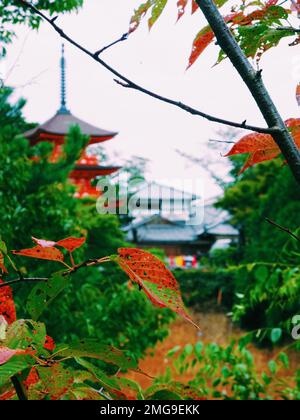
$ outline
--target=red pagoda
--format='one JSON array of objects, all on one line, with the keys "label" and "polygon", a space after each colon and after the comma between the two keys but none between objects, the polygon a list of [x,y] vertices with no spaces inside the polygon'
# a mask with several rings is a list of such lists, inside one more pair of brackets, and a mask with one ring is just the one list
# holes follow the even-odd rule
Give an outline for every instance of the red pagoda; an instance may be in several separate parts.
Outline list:
[{"label": "red pagoda", "polygon": [[[61,68],[61,102],[59,110],[51,119],[31,130],[27,131],[24,135],[30,142],[32,146],[43,141],[54,143],[53,153],[51,157],[51,161],[56,161],[61,154],[62,148],[70,127],[74,125],[78,125],[82,133],[90,138],[88,145],[98,144],[114,138],[118,133],[105,130],[94,126],[74,116],[67,107],[66,96],[66,84],[65,69],[66,65],[63,44],[62,49],[62,55],[60,64]],[[70,175],[70,179],[77,187],[76,197],[82,198],[88,196],[96,197],[100,195],[96,188],[92,186],[92,180],[100,176],[105,176],[113,174],[121,168],[114,166],[101,166],[97,157],[89,155],[85,149],[83,154]]]}]

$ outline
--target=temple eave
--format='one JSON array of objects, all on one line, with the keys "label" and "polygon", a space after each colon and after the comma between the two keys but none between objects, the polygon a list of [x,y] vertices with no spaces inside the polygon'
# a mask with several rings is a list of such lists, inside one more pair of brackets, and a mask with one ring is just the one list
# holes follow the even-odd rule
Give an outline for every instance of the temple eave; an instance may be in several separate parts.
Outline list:
[{"label": "temple eave", "polygon": [[75,168],[69,176],[73,179],[93,179],[99,176],[105,176],[110,175],[116,172],[121,169],[121,167],[115,166],[96,166],[80,165],[76,165]]},{"label": "temple eave", "polygon": [[[31,145],[35,145],[40,142],[45,141],[50,141],[54,142],[58,144],[63,144],[65,141],[66,134],[57,133],[53,133],[45,131],[36,131],[38,132],[31,134],[33,135],[26,136],[26,132],[24,136],[25,137],[30,141]],[[90,145],[101,143],[112,139],[119,133],[114,133],[110,135],[100,136],[90,136],[89,146]]]}]

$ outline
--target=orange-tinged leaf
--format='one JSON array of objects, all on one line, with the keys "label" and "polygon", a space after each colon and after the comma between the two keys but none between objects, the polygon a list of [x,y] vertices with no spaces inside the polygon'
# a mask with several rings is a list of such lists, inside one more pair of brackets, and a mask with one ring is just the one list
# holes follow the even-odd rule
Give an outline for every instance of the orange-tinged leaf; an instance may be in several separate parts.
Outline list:
[{"label": "orange-tinged leaf", "polygon": [[129,34],[133,33],[139,26],[142,19],[145,16],[152,5],[152,1],[150,0],[147,1],[141,5],[139,7],[135,12],[131,19],[130,24],[129,30]]},{"label": "orange-tinged leaf", "polygon": [[131,248],[120,248],[116,260],[120,266],[128,275],[131,280],[139,285],[139,287],[143,290],[154,305],[161,307],[165,307],[170,309],[190,322],[198,328],[198,327],[187,313],[182,300],[178,283],[173,275],[158,258],[154,256],[150,253],[139,249]]},{"label": "orange-tinged leaf", "polygon": [[[201,54],[214,39],[215,37],[213,31],[209,25],[200,30],[196,36],[193,42],[191,56],[190,54],[189,60],[188,69],[194,64]],[[242,14],[241,12],[234,12],[224,17],[225,22],[227,23],[231,22],[234,23],[238,22],[241,18]],[[227,1],[221,0],[219,6],[223,5]]]},{"label": "orange-tinged leaf", "polygon": [[28,350],[16,349],[12,349],[5,347],[0,347],[0,365],[2,365],[11,359],[13,356],[18,355],[23,355],[30,354],[32,355],[36,353],[37,352],[32,350],[26,349]]},{"label": "orange-tinged leaf", "polygon": [[226,157],[238,154],[248,153],[252,153],[261,150],[272,149],[276,148],[279,149],[272,137],[269,134],[253,133],[243,137],[236,143],[234,145],[228,154],[225,155]]},{"label": "orange-tinged leaf", "polygon": [[192,0],[192,14],[194,14],[199,8],[199,7],[195,0]]},{"label": "orange-tinged leaf", "polygon": [[183,15],[184,15],[186,7],[188,3],[188,0],[178,0],[177,3],[178,12],[178,16],[177,20],[178,22]]},{"label": "orange-tinged leaf", "polygon": [[262,162],[271,160],[279,156],[280,152],[281,153],[279,149],[275,149],[259,150],[251,154],[247,160],[245,164],[239,173],[239,174],[243,173],[246,169],[254,165]]},{"label": "orange-tinged leaf", "polygon": [[80,247],[85,243],[86,239],[85,237],[80,238],[71,237],[64,239],[57,242],[56,241],[56,245],[61,247],[71,252]]},{"label": "orange-tinged leaf", "polygon": [[214,34],[210,26],[207,26],[201,30],[197,35],[193,42],[192,51],[189,60],[188,68],[190,68],[195,62],[206,48],[214,39]]},{"label": "orange-tinged leaf", "polygon": [[248,168],[258,163],[265,161],[270,160],[279,156],[281,152],[279,148],[273,139],[271,135],[259,133],[253,133],[245,136],[233,146],[229,153],[224,156],[231,156],[239,154],[250,153],[250,155],[240,173],[244,172]]},{"label": "orange-tinged leaf", "polygon": [[47,247],[45,248],[39,245],[36,246],[36,247],[28,249],[24,249],[19,251],[12,251],[13,254],[22,256],[34,258],[61,262],[64,260],[64,256],[61,251],[53,247]]},{"label": "orange-tinged leaf", "polygon": [[[266,161],[271,160],[277,157],[281,154],[281,151],[273,139],[271,135],[267,134],[257,133],[253,133],[243,137],[239,140],[225,156],[227,157],[239,154],[249,153],[250,155],[240,173],[244,172],[248,168],[256,164]],[[300,119],[291,118],[285,121],[286,126],[288,127],[298,148],[300,148]]]}]

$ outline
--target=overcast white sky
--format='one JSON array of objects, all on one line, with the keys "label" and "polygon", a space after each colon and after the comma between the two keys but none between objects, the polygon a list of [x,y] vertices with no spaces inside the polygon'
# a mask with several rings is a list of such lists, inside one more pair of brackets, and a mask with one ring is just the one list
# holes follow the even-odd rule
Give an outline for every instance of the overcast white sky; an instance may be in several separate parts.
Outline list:
[{"label": "overcast white sky", "polygon": [[[201,158],[211,155],[208,146],[208,138],[218,138],[217,131],[222,127],[131,90],[125,89],[115,84],[111,75],[103,68],[72,46],[66,45],[68,106],[75,115],[97,126],[119,132],[119,136],[112,141],[105,143],[105,148],[117,165],[121,159],[136,155],[151,159],[149,178],[174,184],[178,178],[203,178],[205,197],[211,197],[219,191],[207,173],[199,167],[190,165],[174,151],[179,149]],[[201,110],[224,118],[242,121],[247,118],[250,124],[264,124],[254,102],[229,62],[224,62],[213,68],[217,53],[217,47],[211,46],[189,71],[185,71],[194,36],[205,23],[200,11],[192,17],[187,15],[176,25],[177,10],[173,0],[159,21],[149,34],[146,22],[125,42],[114,47],[104,54],[103,58],[121,72],[142,85],[164,95],[183,101]],[[5,64],[6,72],[13,66],[6,83],[17,87],[16,96],[24,96],[28,101],[24,113],[29,121],[42,122],[53,116],[59,105],[59,63],[61,39],[47,24],[43,23],[38,33],[22,27],[17,30],[18,37],[8,51],[8,57]],[[58,22],[71,36],[94,51],[115,40],[127,31],[129,20],[133,10],[142,0],[85,0],[83,9],[79,12],[60,17]],[[285,40],[280,47],[267,53],[261,61],[264,79],[276,104],[284,118],[299,116],[299,111],[295,99],[295,86],[300,78],[300,60],[299,47],[290,48]],[[222,164],[218,170],[225,174],[223,163],[227,159],[219,156],[219,151],[214,151]]]}]

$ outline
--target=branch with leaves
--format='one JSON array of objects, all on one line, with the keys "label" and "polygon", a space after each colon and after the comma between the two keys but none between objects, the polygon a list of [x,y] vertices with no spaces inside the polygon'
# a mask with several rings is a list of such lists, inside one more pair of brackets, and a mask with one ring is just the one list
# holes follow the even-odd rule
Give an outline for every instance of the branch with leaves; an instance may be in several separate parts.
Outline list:
[{"label": "branch with leaves", "polygon": [[[270,0],[257,10],[247,15],[242,9],[223,18],[218,9],[225,4],[227,0],[219,0],[215,3],[211,0],[202,1],[198,0],[192,0],[192,14],[200,8],[204,14],[209,24],[197,36],[194,43],[189,65],[192,65],[202,52],[215,38],[221,49],[220,60],[227,56],[230,60],[244,81],[255,100],[269,128],[256,127],[248,124],[246,120],[240,123],[223,119],[207,114],[181,102],[163,96],[147,89],[137,84],[123,75],[100,58],[100,54],[113,45],[126,39],[128,34],[124,35],[117,41],[95,52],[90,51],[65,33],[62,28],[57,25],[57,16],[50,18],[30,3],[24,0],[16,0],[15,3],[29,9],[35,14],[49,23],[60,36],[103,66],[116,77],[116,82],[126,88],[134,89],[154,98],[182,109],[191,114],[200,116],[210,121],[237,128],[241,128],[256,132],[250,140],[256,144],[244,149],[240,153],[252,153],[244,168],[245,169],[254,164],[273,159],[282,153],[291,169],[296,179],[300,184],[300,155],[298,147],[286,124],[282,119],[267,90],[262,80],[262,70],[255,71],[247,59],[246,52],[242,50],[232,31],[237,28],[252,27],[255,22],[264,22],[264,28],[268,28],[268,24],[277,25],[273,30],[281,36],[266,38],[265,31],[259,38],[253,52],[259,59],[263,52],[273,46],[277,45],[281,38],[295,33],[291,28],[287,31],[278,31],[280,21],[287,18],[287,11],[282,7],[277,5],[278,0]],[[139,25],[142,18],[152,9],[152,14],[149,20],[150,29],[158,19],[167,4],[167,0],[162,1],[154,0],[149,0],[139,7],[132,18],[129,33],[133,33]],[[177,5],[179,10],[178,19],[184,14],[189,0],[182,0]],[[271,144],[271,150],[266,150],[264,142]],[[255,38],[251,34],[245,41]],[[240,37],[240,42],[243,42],[242,31]]]},{"label": "branch with leaves", "polygon": [[[4,281],[0,278],[0,385],[1,391],[7,387],[7,392],[0,394],[0,399],[10,399],[17,395],[20,400],[49,398],[54,399],[127,399],[127,392],[139,393],[142,399],[142,392],[136,383],[117,376],[120,370],[132,370],[150,377],[138,367],[138,363],[122,351],[91,339],[82,340],[73,343],[57,345],[52,338],[47,335],[45,325],[37,321],[48,306],[68,285],[72,274],[86,267],[96,266],[108,262],[115,262],[130,278],[130,288],[135,284],[156,307],[168,308],[185,319],[193,325],[199,328],[186,311],[177,282],[173,275],[159,259],[148,252],[133,248],[120,248],[117,254],[102,258],[89,260],[75,265],[73,253],[85,243],[85,238],[70,237],[59,241],[54,241],[32,238],[36,246],[9,253],[4,242],[0,240],[0,270],[4,279],[11,269],[19,273],[19,279]],[[62,264],[66,270],[53,273],[49,278],[24,278],[12,258],[11,253],[18,258],[24,257],[50,261]],[[17,318],[11,285],[27,282],[37,283],[28,296],[26,308],[32,319],[26,320]],[[84,358],[100,360],[116,367],[116,373],[111,377]],[[63,363],[71,359],[86,371],[73,371]],[[83,382],[88,381],[96,385],[92,387]]]},{"label": "branch with leaves", "polygon": [[35,6],[28,2],[23,0],[15,0],[14,2],[26,8],[28,8],[34,13],[50,24],[53,28],[60,36],[78,49],[86,54],[99,64],[105,68],[116,77],[115,81],[121,86],[135,90],[145,94],[158,100],[169,104],[179,108],[193,115],[202,117],[209,121],[233,127],[257,132],[259,133],[272,134],[278,131],[277,126],[265,128],[247,124],[247,121],[239,122],[232,121],[214,116],[206,113],[179,101],[168,98],[141,86],[122,74],[103,60],[100,56],[100,54],[112,46],[119,42],[125,40],[128,36],[123,35],[121,39],[116,41],[105,47],[95,52],[89,50],[67,34],[64,31],[57,23],[57,16],[50,18],[44,13],[37,9]]},{"label": "branch with leaves", "polygon": [[[33,306],[39,306],[49,298],[52,299],[67,285],[67,280],[69,276],[86,267],[96,266],[108,262],[115,262],[128,276],[132,284],[137,284],[140,290],[143,290],[148,297],[156,306],[168,308],[186,319],[198,328],[187,313],[182,300],[178,283],[173,275],[158,258],[145,251],[133,248],[120,248],[117,255],[113,255],[97,259],[91,259],[76,265],[72,253],[79,248],[85,243],[85,238],[78,238],[70,237],[56,242],[42,239],[33,238],[32,239],[36,245],[32,248],[24,249],[17,251],[12,251],[13,255],[51,261],[60,263],[67,267],[65,271],[52,274],[49,278],[25,278],[21,275],[16,279],[0,283],[0,289],[13,285],[26,282],[41,283],[37,285],[35,290],[40,293],[33,292]],[[1,263],[0,268],[5,275],[8,271],[5,265],[5,259],[11,262],[11,258],[4,243],[2,243],[0,253]],[[70,261],[71,266],[66,262],[65,255],[59,248],[61,248],[69,253]],[[14,262],[12,267],[20,273]],[[41,309],[34,307],[35,312]],[[61,287],[56,285],[61,282]],[[55,282],[56,287],[52,287]]]},{"label": "branch with leaves", "polygon": [[[211,27],[221,48],[230,60],[237,71],[247,86],[249,90],[269,127],[277,127],[278,131],[272,134],[273,139],[285,158],[299,184],[300,184],[300,153],[286,125],[282,119],[265,86],[262,79],[261,71],[255,71],[249,62],[247,58],[226,24],[215,3],[211,0],[204,1],[196,0],[199,7],[202,11]],[[273,152],[272,158],[275,156]],[[261,148],[256,151],[261,151]]]}]

